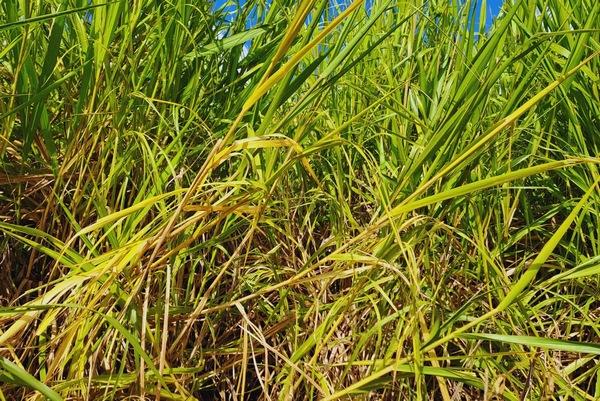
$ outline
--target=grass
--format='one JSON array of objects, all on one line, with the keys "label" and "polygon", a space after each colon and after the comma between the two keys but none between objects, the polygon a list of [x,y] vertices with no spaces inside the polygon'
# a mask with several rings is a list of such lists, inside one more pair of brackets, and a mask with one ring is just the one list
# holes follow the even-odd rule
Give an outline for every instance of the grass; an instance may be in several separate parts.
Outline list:
[{"label": "grass", "polygon": [[[249,1],[217,8],[210,2],[4,0],[0,6],[0,301],[0,400],[142,400],[348,400],[438,399],[443,400],[592,400],[600,398],[600,228],[599,156],[600,98],[600,3],[594,0],[507,0],[488,30],[484,2],[446,0],[374,1],[371,7],[358,0]],[[469,16],[482,9],[478,23]]]}]

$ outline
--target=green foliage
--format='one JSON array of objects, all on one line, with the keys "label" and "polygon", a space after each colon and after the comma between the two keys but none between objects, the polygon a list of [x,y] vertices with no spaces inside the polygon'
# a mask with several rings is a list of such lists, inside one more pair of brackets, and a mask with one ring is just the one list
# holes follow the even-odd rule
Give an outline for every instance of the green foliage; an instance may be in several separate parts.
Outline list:
[{"label": "green foliage", "polygon": [[[159,1],[7,0],[0,3],[0,346],[0,400],[24,399],[313,400],[351,399],[560,399],[591,400],[600,398],[599,194],[600,58],[600,3],[595,0],[507,0],[496,20],[486,29],[486,1],[431,0],[348,2],[326,0],[229,2],[217,9],[212,2]],[[477,24],[472,16],[476,9],[482,10]]]}]

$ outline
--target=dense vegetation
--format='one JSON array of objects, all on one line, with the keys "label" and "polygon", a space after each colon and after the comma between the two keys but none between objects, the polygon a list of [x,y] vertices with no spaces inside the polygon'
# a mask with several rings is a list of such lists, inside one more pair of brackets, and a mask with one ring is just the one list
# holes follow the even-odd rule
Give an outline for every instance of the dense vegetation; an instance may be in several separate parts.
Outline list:
[{"label": "dense vegetation", "polygon": [[396,400],[555,399],[591,400],[600,398],[600,193],[598,189],[600,134],[600,3],[596,0],[508,0],[489,28],[486,2],[448,0],[364,1],[302,0],[254,0],[217,6],[207,1],[3,0],[0,4],[0,296],[0,400],[102,400],[125,399],[202,400]]}]

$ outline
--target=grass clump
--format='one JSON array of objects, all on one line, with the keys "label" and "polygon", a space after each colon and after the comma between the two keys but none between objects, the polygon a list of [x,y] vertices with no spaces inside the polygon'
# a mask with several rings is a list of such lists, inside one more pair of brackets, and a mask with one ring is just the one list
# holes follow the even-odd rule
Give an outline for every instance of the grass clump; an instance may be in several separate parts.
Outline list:
[{"label": "grass clump", "polygon": [[598,168],[600,112],[600,3],[594,0],[507,0],[488,29],[485,1],[337,1],[322,0],[228,3],[169,1],[4,1],[0,6],[0,246],[1,252],[0,399],[170,399],[174,400],[435,399],[596,399],[600,397],[599,292]]}]

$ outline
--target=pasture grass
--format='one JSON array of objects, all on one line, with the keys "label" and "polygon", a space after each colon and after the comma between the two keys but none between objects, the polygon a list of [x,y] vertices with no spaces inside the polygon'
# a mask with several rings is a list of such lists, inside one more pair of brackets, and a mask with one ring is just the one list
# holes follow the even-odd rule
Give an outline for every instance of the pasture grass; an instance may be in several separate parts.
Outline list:
[{"label": "pasture grass", "polygon": [[595,0],[507,0],[488,30],[485,0],[330,1],[326,0],[230,2],[218,8],[211,2],[162,1],[4,0],[0,6],[0,299],[0,400],[213,400],[496,400],[591,400],[600,399],[600,194],[599,190],[600,104],[600,3]]}]

